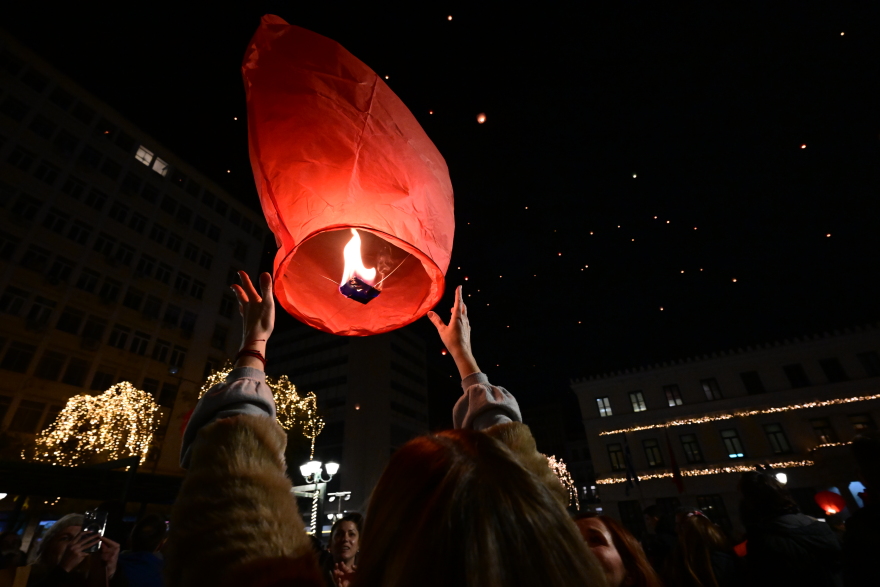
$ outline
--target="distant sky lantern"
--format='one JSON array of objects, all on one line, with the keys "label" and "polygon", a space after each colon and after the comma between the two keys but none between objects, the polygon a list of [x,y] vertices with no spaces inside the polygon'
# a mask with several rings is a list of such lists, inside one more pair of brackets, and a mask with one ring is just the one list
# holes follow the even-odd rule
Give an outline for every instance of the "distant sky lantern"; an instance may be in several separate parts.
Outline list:
[{"label": "distant sky lantern", "polygon": [[486,117],[485,113],[481,113],[477,115],[477,122],[480,124],[482,124],[486,122]]},{"label": "distant sky lantern", "polygon": [[298,319],[318,329],[340,335],[365,336],[393,330],[419,319],[443,297],[454,232],[453,195],[446,162],[408,109],[375,72],[332,40],[288,23],[276,16],[266,15],[247,48],[242,68],[246,92],[250,159],[263,211],[279,247],[274,262],[275,294],[283,308]]},{"label": "distant sky lantern", "polygon": [[802,144],[800,148],[803,149],[807,148],[806,147],[806,144]]},{"label": "distant sky lantern", "polygon": [[840,494],[830,491],[822,491],[815,494],[814,497],[815,502],[820,506],[827,515],[832,515],[841,512],[846,506],[846,502]]}]

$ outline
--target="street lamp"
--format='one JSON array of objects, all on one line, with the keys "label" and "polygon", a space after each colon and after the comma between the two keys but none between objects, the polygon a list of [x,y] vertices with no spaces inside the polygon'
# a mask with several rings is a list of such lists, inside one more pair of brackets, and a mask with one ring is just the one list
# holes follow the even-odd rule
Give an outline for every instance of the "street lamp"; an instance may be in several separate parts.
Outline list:
[{"label": "street lamp", "polygon": [[[312,460],[305,464],[300,466],[300,471],[306,482],[315,484],[315,490],[313,494],[311,517],[312,534],[317,536],[317,515],[319,491],[318,487],[318,483],[328,483],[339,470],[339,463],[329,462],[323,465],[320,461]],[[329,477],[325,480],[322,475],[322,464]]]}]

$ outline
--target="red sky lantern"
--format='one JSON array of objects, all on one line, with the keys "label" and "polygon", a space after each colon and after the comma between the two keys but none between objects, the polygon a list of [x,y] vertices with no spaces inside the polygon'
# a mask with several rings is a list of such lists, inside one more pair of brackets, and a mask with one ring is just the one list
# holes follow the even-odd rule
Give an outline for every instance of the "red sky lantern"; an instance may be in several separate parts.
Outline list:
[{"label": "red sky lantern", "polygon": [[830,491],[823,491],[815,494],[814,500],[827,515],[832,515],[841,512],[846,506],[844,498],[837,493]]},{"label": "red sky lantern", "polygon": [[377,74],[333,40],[288,23],[275,15],[266,15],[247,48],[242,68],[247,100],[250,159],[264,214],[279,247],[274,263],[275,294],[282,307],[298,319],[318,329],[341,335],[365,336],[393,330],[419,319],[441,299],[445,284],[444,277],[451,256],[454,227],[452,186],[444,159],[409,110]]}]

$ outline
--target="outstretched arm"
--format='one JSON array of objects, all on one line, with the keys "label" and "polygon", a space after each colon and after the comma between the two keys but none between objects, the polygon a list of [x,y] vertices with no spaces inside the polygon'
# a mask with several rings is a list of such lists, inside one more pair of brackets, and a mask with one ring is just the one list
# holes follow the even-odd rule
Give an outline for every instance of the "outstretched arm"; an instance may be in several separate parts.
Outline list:
[{"label": "outstretched arm", "polygon": [[427,316],[436,327],[442,341],[454,360],[462,380],[472,374],[480,372],[472,352],[470,336],[471,330],[467,314],[467,307],[463,300],[463,287],[459,285],[456,289],[455,299],[449,323],[445,324],[438,314],[432,311],[428,312]]}]

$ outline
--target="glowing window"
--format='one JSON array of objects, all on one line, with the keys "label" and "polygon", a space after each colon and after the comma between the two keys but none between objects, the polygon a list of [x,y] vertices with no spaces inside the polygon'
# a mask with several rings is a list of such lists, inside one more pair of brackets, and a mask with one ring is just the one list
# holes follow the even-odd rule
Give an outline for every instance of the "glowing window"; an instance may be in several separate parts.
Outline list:
[{"label": "glowing window", "polygon": [[152,165],[152,169],[156,172],[163,176],[167,175],[169,171],[169,164],[160,158],[157,157]]},{"label": "glowing window", "polygon": [[599,411],[601,417],[607,417],[612,415],[612,411],[608,397],[596,398]]},{"label": "glowing window", "polygon": [[154,153],[147,149],[143,146],[140,146],[137,151],[135,156],[136,160],[149,167],[153,159]]},{"label": "glowing window", "polygon": [[629,394],[634,413],[644,411],[647,409],[643,395],[642,391],[634,391]]}]

